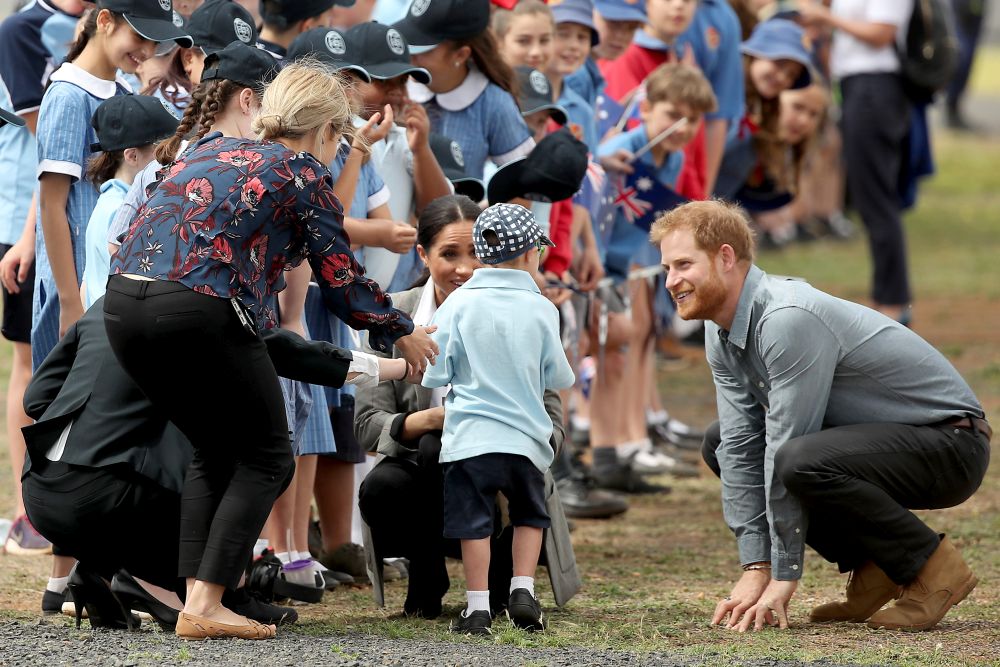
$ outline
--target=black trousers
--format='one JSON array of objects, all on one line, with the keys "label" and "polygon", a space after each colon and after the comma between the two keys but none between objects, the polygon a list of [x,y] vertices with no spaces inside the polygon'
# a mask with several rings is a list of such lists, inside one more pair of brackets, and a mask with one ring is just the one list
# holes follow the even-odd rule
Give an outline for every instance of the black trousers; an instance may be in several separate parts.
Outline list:
[{"label": "black trousers", "polygon": [[[377,557],[407,557],[410,562],[406,608],[425,608],[439,604],[450,586],[445,557],[461,557],[460,541],[443,538],[443,471],[435,456],[425,456],[426,463],[395,458],[385,458],[369,472],[362,484],[359,493],[359,510],[370,528]],[[490,604],[493,609],[506,608],[513,567],[511,547],[512,530],[505,530],[491,540],[491,557],[489,573]],[[424,440],[436,440],[436,443],[423,442],[420,447],[426,452],[440,451],[440,433],[424,435]]]},{"label": "black trousers", "polygon": [[294,469],[280,384],[264,343],[242,327],[230,301],[197,293],[178,283],[166,281],[147,282],[114,275],[109,281],[105,304],[105,320],[110,344],[121,365],[157,408],[182,431],[195,448],[182,493],[178,575],[235,588],[275,499],[289,485]]},{"label": "black trousers", "polygon": [[[803,503],[808,515],[807,543],[829,562],[837,563],[843,573],[872,560],[894,581],[902,585],[912,581],[939,544],[939,535],[909,510],[916,509],[939,509],[961,504],[979,488],[989,464],[990,442],[978,431],[950,426],[917,426],[879,423],[834,427],[785,442],[775,456],[775,476]],[[721,440],[717,422],[708,429],[702,450],[706,462],[718,476],[719,466],[715,452]]]},{"label": "black trousers", "polygon": [[133,575],[168,590],[183,591],[183,583],[177,577],[178,544],[180,521],[180,496],[128,470],[113,467],[91,468],[56,462],[36,462],[22,481],[26,513],[35,528],[58,547],[59,554],[73,557],[108,580],[121,568]]},{"label": "black trousers", "polygon": [[872,298],[879,305],[907,305],[911,300],[905,239],[898,185],[908,140],[910,123],[910,106],[899,75],[889,73],[852,75],[841,81],[843,100],[842,124],[845,160],[847,165],[847,186],[851,204],[859,213],[867,230],[873,264]]}]

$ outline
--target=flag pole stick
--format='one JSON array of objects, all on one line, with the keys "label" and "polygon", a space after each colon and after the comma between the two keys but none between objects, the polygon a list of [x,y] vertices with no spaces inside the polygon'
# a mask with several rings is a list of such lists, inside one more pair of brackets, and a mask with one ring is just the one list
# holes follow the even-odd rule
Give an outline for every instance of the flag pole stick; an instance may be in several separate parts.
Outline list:
[{"label": "flag pole stick", "polygon": [[687,118],[681,118],[634,153],[632,162],[647,152],[654,146],[681,129],[688,123]]}]

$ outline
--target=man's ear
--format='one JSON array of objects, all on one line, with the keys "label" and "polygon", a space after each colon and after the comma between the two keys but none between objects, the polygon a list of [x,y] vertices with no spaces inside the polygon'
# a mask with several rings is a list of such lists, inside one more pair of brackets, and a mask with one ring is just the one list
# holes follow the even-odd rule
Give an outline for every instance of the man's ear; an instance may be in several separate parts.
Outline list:
[{"label": "man's ear", "polygon": [[735,251],[731,245],[727,244],[723,244],[719,249],[718,256],[721,259],[723,268],[726,271],[732,270],[736,265],[738,261]]}]

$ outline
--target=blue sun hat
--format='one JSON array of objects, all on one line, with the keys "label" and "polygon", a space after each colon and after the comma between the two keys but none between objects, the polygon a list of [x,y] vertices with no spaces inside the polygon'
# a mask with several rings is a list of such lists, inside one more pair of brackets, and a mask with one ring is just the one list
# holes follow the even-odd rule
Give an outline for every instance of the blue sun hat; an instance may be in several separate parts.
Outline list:
[{"label": "blue sun hat", "polygon": [[594,0],[594,7],[604,20],[615,21],[636,21],[645,23],[647,19],[643,0]]},{"label": "blue sun hat", "polygon": [[810,52],[811,40],[800,26],[791,20],[776,18],[758,24],[748,39],[742,43],[741,52],[744,54],[773,61],[778,60],[790,60],[803,65],[803,72],[792,85],[792,90],[807,87],[812,81],[811,71],[812,61]]}]

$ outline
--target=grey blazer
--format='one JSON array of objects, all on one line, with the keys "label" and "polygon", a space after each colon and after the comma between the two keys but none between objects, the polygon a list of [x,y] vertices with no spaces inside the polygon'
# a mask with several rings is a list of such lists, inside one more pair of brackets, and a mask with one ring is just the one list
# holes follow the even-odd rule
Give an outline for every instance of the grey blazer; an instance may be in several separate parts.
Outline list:
[{"label": "grey blazer", "polygon": [[[391,437],[390,432],[394,420],[400,415],[429,408],[432,394],[430,389],[400,381],[392,381],[357,390],[355,407],[355,433],[359,443],[369,451],[375,451],[388,457],[412,458],[416,453]],[[546,506],[551,519],[551,528],[545,531],[542,559],[547,565],[556,605],[563,606],[578,591],[581,585],[567,523],[558,493],[550,472],[546,472]],[[561,399],[556,391],[545,391],[545,407],[553,421],[553,430],[550,443],[557,456],[562,447],[565,436]],[[363,529],[370,577],[373,583],[373,596],[378,606],[384,606],[382,570],[377,561],[369,529],[366,524]],[[416,311],[425,287],[417,287],[391,296],[394,306],[412,317]],[[395,346],[392,350],[393,357],[400,356]]]}]

